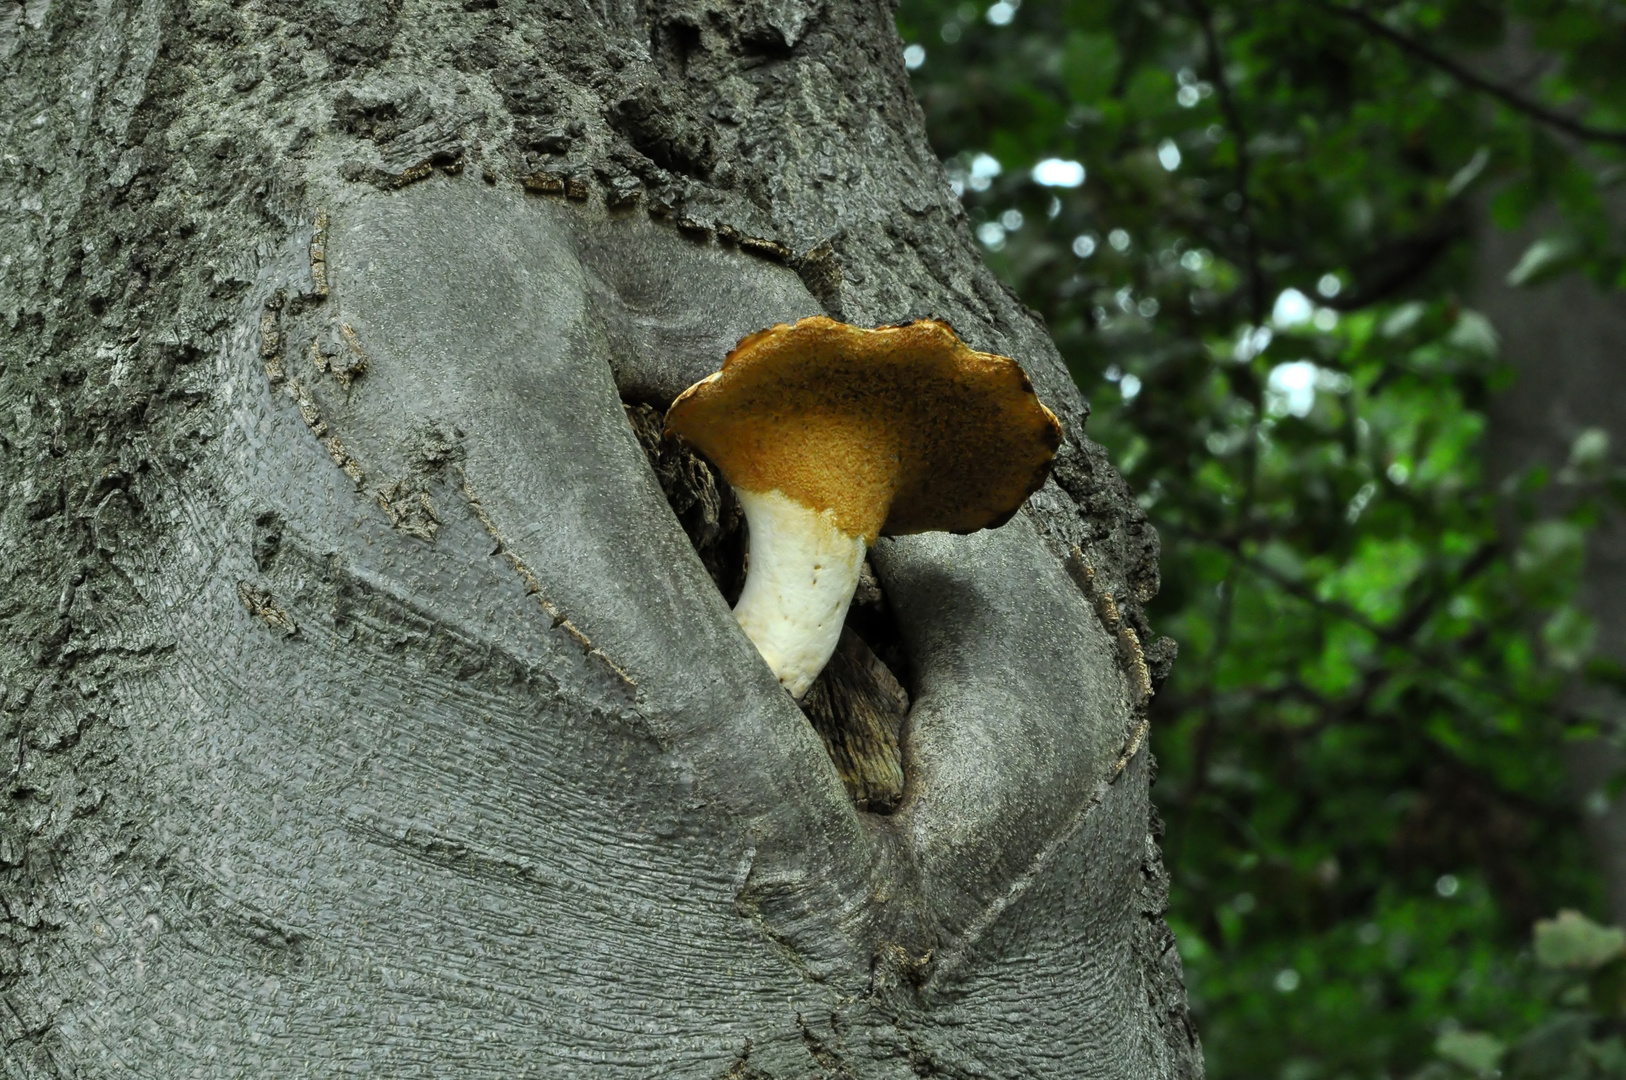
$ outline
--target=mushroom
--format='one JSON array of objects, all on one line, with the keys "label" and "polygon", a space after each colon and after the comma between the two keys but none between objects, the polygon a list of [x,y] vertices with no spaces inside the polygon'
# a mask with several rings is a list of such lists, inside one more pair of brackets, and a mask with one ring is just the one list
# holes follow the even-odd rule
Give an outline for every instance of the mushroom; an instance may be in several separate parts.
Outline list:
[{"label": "mushroom", "polygon": [[686,389],[667,411],[666,426],[716,464],[738,495],[750,529],[748,575],[733,614],[781,682],[799,700],[835,650],[866,553],[878,536],[935,531],[969,533],[1004,524],[1046,478],[1061,437],[1060,425],[1013,359],[969,349],[946,322],[931,319],[871,330],[815,316],[748,335],[727,355],[720,370]]}]

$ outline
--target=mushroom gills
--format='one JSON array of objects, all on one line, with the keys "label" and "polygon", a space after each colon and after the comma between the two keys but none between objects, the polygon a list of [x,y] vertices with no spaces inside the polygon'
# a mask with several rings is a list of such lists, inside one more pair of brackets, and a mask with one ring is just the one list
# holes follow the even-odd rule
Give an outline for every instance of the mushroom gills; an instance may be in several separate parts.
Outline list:
[{"label": "mushroom gills", "polygon": [[817,511],[777,490],[758,492],[735,488],[749,528],[749,573],[733,614],[783,686],[798,700],[805,694],[835,651],[859,578],[867,545],[864,537],[850,535],[839,527],[833,510]]}]

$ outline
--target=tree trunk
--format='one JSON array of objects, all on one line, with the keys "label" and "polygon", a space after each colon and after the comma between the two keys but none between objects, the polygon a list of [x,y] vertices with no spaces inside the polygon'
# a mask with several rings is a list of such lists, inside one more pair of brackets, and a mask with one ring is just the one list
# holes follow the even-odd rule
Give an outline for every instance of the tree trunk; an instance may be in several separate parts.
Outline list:
[{"label": "tree trunk", "polygon": [[[0,831],[0,1045],[7,1077],[1022,1076],[1163,1078],[1201,1075],[1165,909],[1144,739],[1148,639],[1140,605],[1156,591],[1156,537],[1084,429],[1086,410],[1041,326],[980,264],[959,207],[925,141],[885,3],[496,0],[31,0],[0,9],[0,568],[0,733],[8,795]],[[750,331],[817,312],[869,325],[940,315],[976,347],[1016,356],[1068,431],[1053,480],[1003,529],[881,541],[873,559],[909,670],[902,802],[888,815],[857,808],[814,729],[755,654],[671,510],[622,404],[664,405]]]},{"label": "tree trunk", "polygon": [[[1573,481],[1591,482],[1620,456],[1626,443],[1626,367],[1621,364],[1626,318],[1621,292],[1605,290],[1576,272],[1536,286],[1513,286],[1508,278],[1527,250],[1546,234],[1563,232],[1562,218],[1548,207],[1514,233],[1490,225],[1487,198],[1481,200],[1469,299],[1490,317],[1501,339],[1501,355],[1514,374],[1513,385],[1491,401],[1486,451],[1492,476],[1500,481],[1530,469],[1543,469],[1554,482],[1541,497],[1543,512],[1560,515],[1574,502]],[[1605,888],[1608,920],[1626,926],[1626,800],[1612,793],[1626,763],[1617,747],[1626,722],[1626,701],[1619,692],[1577,675],[1562,693],[1562,706],[1601,722],[1606,737],[1573,741],[1564,748],[1565,772]],[[1595,623],[1594,656],[1626,665],[1626,518],[1605,499],[1599,521],[1587,538],[1587,552],[1576,599]],[[1539,53],[1530,26],[1514,23],[1504,44],[1481,61],[1499,83],[1530,93],[1555,60]],[[1603,459],[1579,470],[1568,466],[1578,439],[1588,432],[1604,434]],[[1616,195],[1606,206],[1617,223],[1626,222],[1626,204]],[[1581,147],[1570,146],[1594,172],[1603,167]]]},{"label": "tree trunk", "polygon": [[[1575,273],[1533,288],[1515,288],[1505,282],[1508,273],[1542,233],[1542,222],[1513,234],[1486,228],[1477,245],[1475,303],[1492,316],[1516,381],[1492,405],[1488,444],[1493,475],[1501,477],[1538,467],[1564,479],[1575,442],[1590,430],[1607,434],[1615,463],[1626,440],[1626,365],[1622,365],[1622,342],[1626,342],[1626,310],[1621,294],[1604,291]],[[1626,926],[1626,801],[1611,793],[1625,763],[1615,745],[1626,719],[1626,703],[1618,692],[1577,680],[1564,694],[1565,705],[1602,723],[1609,737],[1574,741],[1564,750],[1568,775],[1607,893],[1609,919]],[[1626,663],[1626,519],[1607,505],[1589,539],[1578,599],[1596,624],[1595,654],[1616,664]],[[1545,502],[1549,511],[1560,512],[1567,493],[1562,482]]]}]

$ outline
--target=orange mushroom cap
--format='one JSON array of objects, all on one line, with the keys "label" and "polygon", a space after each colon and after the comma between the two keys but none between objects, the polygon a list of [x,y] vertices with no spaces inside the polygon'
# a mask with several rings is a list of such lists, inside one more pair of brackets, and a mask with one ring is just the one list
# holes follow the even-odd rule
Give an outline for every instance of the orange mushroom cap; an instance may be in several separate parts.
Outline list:
[{"label": "orange mushroom cap", "polygon": [[776,490],[817,512],[830,510],[843,531],[872,542],[878,534],[897,535],[929,531],[968,533],[1002,525],[1046,479],[1062,435],[1056,416],[1038,400],[1029,379],[1013,359],[971,349],[941,320],[931,319],[868,330],[815,315],[748,335],[727,355],[720,370],[681,393],[667,414],[667,427],[706,455],[735,487],[761,493]]}]

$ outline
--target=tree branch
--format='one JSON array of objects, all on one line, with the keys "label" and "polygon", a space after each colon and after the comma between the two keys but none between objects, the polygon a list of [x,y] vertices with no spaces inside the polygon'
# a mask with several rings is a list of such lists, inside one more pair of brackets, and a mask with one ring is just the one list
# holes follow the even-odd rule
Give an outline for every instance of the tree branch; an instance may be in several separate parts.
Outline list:
[{"label": "tree branch", "polygon": [[1231,86],[1225,74],[1223,52],[1213,25],[1213,13],[1203,0],[1189,0],[1189,5],[1203,33],[1210,78],[1216,90],[1221,110],[1236,142],[1235,186],[1241,202],[1237,212],[1244,231],[1244,251],[1248,272],[1250,320],[1254,326],[1262,326],[1265,320],[1267,307],[1261,259],[1250,191],[1251,160],[1247,146],[1247,133]]},{"label": "tree branch", "polygon": [[1362,10],[1335,3],[1324,3],[1325,10],[1356,23],[1368,31],[1388,41],[1412,56],[1443,71],[1462,84],[1494,97],[1509,107],[1558,130],[1584,141],[1626,146],[1626,131],[1592,126],[1548,107],[1510,88],[1494,82],[1464,67],[1440,53],[1394,29]]},{"label": "tree branch", "polygon": [[1322,298],[1319,302],[1324,306],[1343,312],[1357,311],[1387,299],[1409,287],[1429,272],[1452,246],[1468,236],[1468,229],[1457,213],[1436,221],[1414,233],[1399,238],[1379,248],[1352,259],[1351,271],[1354,281],[1354,287],[1334,298]]},{"label": "tree branch", "polygon": [[[1245,263],[1248,275],[1249,320],[1254,327],[1263,326],[1268,310],[1261,254],[1250,192],[1251,162],[1242,117],[1226,74],[1223,51],[1213,24],[1213,15],[1205,0],[1188,0],[1188,5],[1202,30],[1211,80],[1217,91],[1222,112],[1236,141],[1235,185],[1240,201],[1237,211],[1243,230]],[[1235,615],[1234,596],[1242,568],[1234,555],[1222,583],[1215,644],[1208,658],[1207,690],[1208,706],[1196,735],[1192,779],[1182,804],[1180,837],[1186,835],[1188,822],[1207,783],[1209,766],[1221,721],[1212,695],[1222,659],[1229,647]],[[1244,492],[1237,511],[1237,520],[1246,524],[1257,498],[1258,458],[1258,418],[1262,412],[1261,389],[1255,382],[1251,396],[1253,415],[1244,452]]]}]

